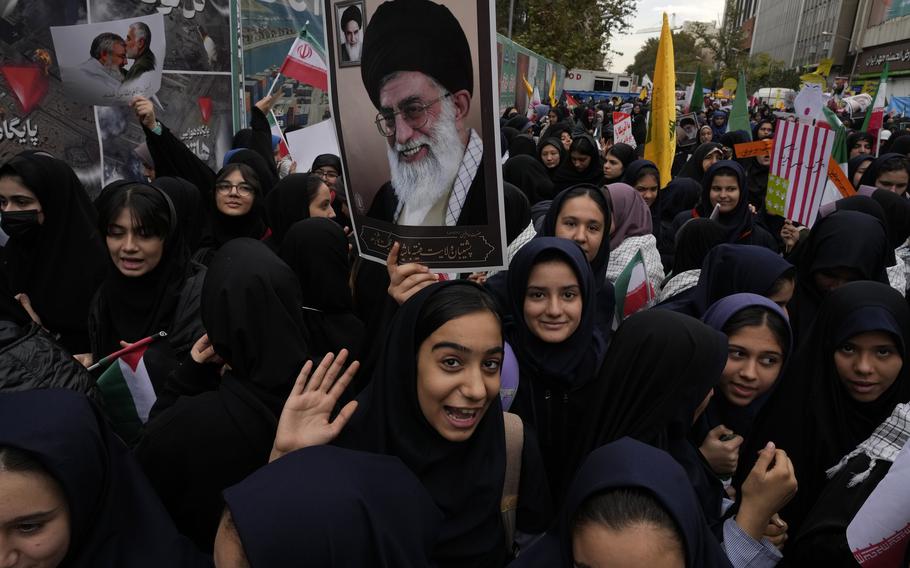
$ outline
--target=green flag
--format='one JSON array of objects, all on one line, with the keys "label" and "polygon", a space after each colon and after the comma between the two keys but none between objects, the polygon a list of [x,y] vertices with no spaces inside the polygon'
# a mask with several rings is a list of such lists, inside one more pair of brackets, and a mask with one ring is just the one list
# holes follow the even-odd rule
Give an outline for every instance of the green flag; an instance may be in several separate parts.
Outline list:
[{"label": "green flag", "polygon": [[832,158],[839,164],[846,164],[849,159],[849,154],[846,143],[847,134],[846,129],[834,112],[825,105],[822,108],[827,122],[835,132],[835,138],[832,153]]},{"label": "green flag", "polygon": [[703,110],[704,97],[700,66],[697,68],[692,91],[692,95],[688,112],[692,113],[696,113]]},{"label": "green flag", "polygon": [[741,71],[739,80],[737,85],[735,98],[733,104],[731,114],[728,123],[728,132],[741,130],[746,132],[750,141],[752,138],[751,127],[748,112],[748,93],[744,71]]}]

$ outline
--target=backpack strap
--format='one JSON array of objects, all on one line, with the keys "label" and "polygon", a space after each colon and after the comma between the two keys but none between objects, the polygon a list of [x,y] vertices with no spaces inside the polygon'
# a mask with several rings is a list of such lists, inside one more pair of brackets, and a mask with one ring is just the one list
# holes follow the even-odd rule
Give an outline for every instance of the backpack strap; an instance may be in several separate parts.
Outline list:
[{"label": "backpack strap", "polygon": [[506,466],[504,484],[501,502],[501,511],[504,525],[507,551],[512,555],[516,526],[516,512],[518,503],[524,436],[522,419],[513,413],[503,412],[505,432],[506,450]]}]

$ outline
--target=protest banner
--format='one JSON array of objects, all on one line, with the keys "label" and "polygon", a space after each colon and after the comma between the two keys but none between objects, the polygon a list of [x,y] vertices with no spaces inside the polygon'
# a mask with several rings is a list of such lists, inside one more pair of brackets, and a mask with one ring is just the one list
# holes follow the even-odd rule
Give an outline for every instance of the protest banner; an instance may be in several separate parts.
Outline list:
[{"label": "protest banner", "polygon": [[613,119],[614,143],[624,143],[634,148],[638,147],[632,133],[631,117],[628,113],[620,112],[613,112]]},{"label": "protest banner", "polygon": [[[365,2],[363,42],[359,67],[343,67],[334,50],[329,50],[331,114],[335,123],[358,251],[365,258],[384,263],[393,244],[399,241],[401,262],[419,262],[435,270],[454,271],[495,269],[504,266],[506,248],[502,200],[495,64],[497,58],[492,1],[486,0],[433,2],[422,0],[411,2]],[[337,0],[325,0],[327,45],[335,45],[338,26]]]}]

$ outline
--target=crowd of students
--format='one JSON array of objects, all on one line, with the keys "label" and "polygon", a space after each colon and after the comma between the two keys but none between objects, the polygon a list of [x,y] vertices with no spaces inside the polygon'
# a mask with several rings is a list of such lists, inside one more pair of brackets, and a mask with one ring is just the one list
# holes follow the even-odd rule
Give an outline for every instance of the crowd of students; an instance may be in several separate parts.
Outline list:
[{"label": "crowd of students", "polygon": [[[866,133],[850,134],[850,176],[859,194],[825,206],[811,230],[766,212],[768,157],[739,159],[724,116],[713,115],[698,146],[681,152],[670,181],[628,144],[615,144],[600,109],[554,107],[533,121],[511,109],[502,118],[509,269],[448,280],[389,254],[387,289],[357,275],[363,262],[349,244],[349,218],[339,157],[323,154],[303,174],[275,159],[262,102],[215,173],[156,119],[151,103],[139,98],[134,105],[152,165],[148,182],[114,181],[92,201],[66,162],[41,152],[22,152],[0,167],[0,226],[6,234],[0,283],[0,562],[4,566],[216,566],[220,568],[298,566],[652,566],[656,567],[853,565],[845,531],[896,455],[910,431],[882,424],[906,424],[910,395],[908,277],[910,270],[910,135],[894,136],[889,151],[873,157]],[[98,388],[96,365],[112,352],[161,332],[167,336],[148,344],[141,362],[153,390],[138,428],[126,428],[110,411],[116,399]],[[614,283],[639,254],[654,299],[635,314],[617,313]],[[774,121],[757,115],[755,136],[773,137]]]}]

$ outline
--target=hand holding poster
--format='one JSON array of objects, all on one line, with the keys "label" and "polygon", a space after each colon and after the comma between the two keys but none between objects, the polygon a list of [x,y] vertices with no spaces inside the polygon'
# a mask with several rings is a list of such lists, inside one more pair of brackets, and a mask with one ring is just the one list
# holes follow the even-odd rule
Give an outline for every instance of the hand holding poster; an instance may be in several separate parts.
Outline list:
[{"label": "hand holding poster", "polygon": [[51,27],[55,51],[67,95],[80,102],[102,106],[127,105],[134,96],[152,96],[161,88],[161,75],[166,48],[163,18],[161,14],[153,15],[99,23],[69,26]]},{"label": "hand holding poster", "polygon": [[[454,271],[503,267],[506,246],[503,219],[496,85],[493,65],[496,56],[492,3],[488,0],[412,0],[363,4],[363,39],[359,67],[344,67],[334,51],[330,51],[329,74],[332,107],[356,238],[361,256],[384,263],[394,242],[400,242],[402,262],[419,262],[434,269]],[[339,0],[326,0],[325,13],[330,19],[339,17]],[[334,46],[340,22],[327,22],[327,43]]]},{"label": "hand holding poster", "polygon": [[632,131],[631,118],[630,114],[623,112],[613,112],[614,143],[623,143],[635,148],[637,147]]},{"label": "hand holding poster", "polygon": [[824,125],[812,125],[807,123],[778,120],[769,176],[767,204],[768,211],[810,227],[815,223],[828,177],[828,164],[832,153],[835,133]]}]

